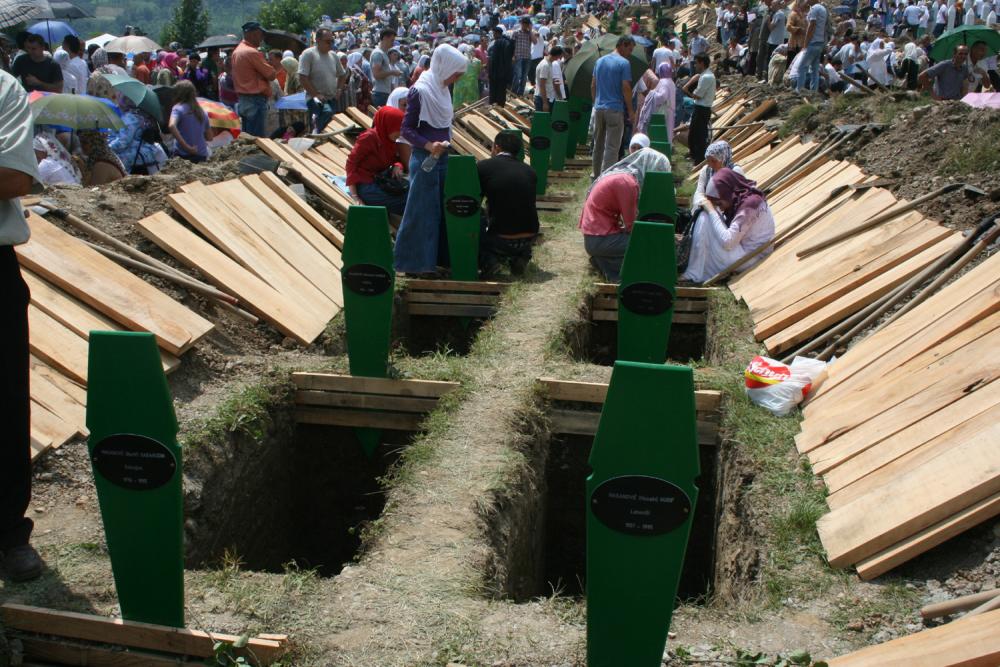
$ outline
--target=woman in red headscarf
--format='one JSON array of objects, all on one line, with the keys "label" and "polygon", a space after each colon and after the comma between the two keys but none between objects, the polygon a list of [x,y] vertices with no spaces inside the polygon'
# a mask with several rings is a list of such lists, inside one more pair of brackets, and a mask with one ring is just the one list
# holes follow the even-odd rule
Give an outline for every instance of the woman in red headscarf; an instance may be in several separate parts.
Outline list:
[{"label": "woman in red headscarf", "polygon": [[[704,282],[749,253],[768,243],[775,235],[774,218],[762,191],[757,188],[755,183],[729,168],[722,168],[713,175],[705,190],[706,201],[704,214],[697,216],[692,234],[692,241],[689,259],[683,278],[696,283]],[[770,253],[769,249],[757,255],[740,269],[746,270],[762,260]]]},{"label": "woman in red headscarf", "polygon": [[390,213],[403,214],[407,196],[403,171],[409,157],[409,145],[398,143],[404,114],[399,108],[384,106],[377,111],[374,117],[373,126],[358,137],[346,162],[347,182],[352,197],[357,204],[373,206],[385,206]]}]

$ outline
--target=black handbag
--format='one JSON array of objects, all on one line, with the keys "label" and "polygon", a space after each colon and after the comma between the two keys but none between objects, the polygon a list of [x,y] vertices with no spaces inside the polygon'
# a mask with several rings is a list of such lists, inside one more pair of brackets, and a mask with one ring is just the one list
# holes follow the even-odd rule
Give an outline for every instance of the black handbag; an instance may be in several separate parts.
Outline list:
[{"label": "black handbag", "polygon": [[678,275],[683,274],[686,270],[690,258],[693,236],[693,232],[694,222],[703,209],[699,208],[692,216],[685,210],[678,210],[677,230],[681,233],[681,237],[676,246],[676,255],[677,271]]},{"label": "black handbag", "polygon": [[404,195],[408,194],[409,182],[405,177],[396,177],[393,172],[393,166],[375,174],[375,184],[386,193],[390,195]]}]

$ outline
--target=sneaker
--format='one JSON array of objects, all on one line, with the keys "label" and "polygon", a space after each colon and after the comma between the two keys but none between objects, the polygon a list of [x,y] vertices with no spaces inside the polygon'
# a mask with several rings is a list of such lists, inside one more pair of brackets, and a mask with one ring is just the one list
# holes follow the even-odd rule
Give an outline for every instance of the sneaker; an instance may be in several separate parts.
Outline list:
[{"label": "sneaker", "polygon": [[10,580],[16,582],[23,582],[35,579],[41,575],[43,567],[43,562],[37,551],[29,543],[10,548],[5,551],[2,562],[3,568]]}]

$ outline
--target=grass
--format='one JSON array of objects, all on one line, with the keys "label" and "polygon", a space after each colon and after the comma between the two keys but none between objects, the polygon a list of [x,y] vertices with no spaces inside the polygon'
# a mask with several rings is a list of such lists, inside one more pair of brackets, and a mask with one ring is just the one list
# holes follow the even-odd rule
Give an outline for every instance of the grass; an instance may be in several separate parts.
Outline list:
[{"label": "grass", "polygon": [[261,441],[273,424],[272,414],[280,406],[290,404],[294,386],[286,370],[273,370],[261,381],[251,384],[237,391],[220,403],[213,415],[186,425],[183,440],[183,446],[192,450],[216,443],[223,442],[232,434],[242,434]]},{"label": "grass", "polygon": [[779,130],[779,137],[784,138],[797,133],[801,133],[810,128],[810,122],[819,111],[819,107],[809,103],[803,103],[791,109],[785,122]]},{"label": "grass", "polygon": [[914,617],[921,600],[920,595],[915,589],[908,588],[901,580],[890,580],[879,587],[877,594],[873,596],[861,596],[851,595],[849,589],[829,617],[830,622],[841,631],[863,632],[867,638],[901,618]]},{"label": "grass", "polygon": [[974,173],[995,172],[1000,169],[1000,129],[995,122],[987,126],[968,128],[966,139],[952,144],[945,152],[938,166],[937,171],[942,176],[965,175]]}]

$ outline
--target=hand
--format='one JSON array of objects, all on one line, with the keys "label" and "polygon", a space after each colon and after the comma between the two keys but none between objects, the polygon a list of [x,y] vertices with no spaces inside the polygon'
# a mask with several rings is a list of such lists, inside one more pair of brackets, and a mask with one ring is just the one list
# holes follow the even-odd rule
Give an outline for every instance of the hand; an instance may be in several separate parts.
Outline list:
[{"label": "hand", "polygon": [[37,86],[43,83],[35,76],[31,74],[28,74],[23,77],[24,84],[28,85]]},{"label": "hand", "polygon": [[448,145],[444,142],[432,142],[429,151],[437,158],[438,158],[447,151]]},{"label": "hand", "polygon": [[392,174],[394,178],[401,178],[403,174],[402,166],[396,165],[392,169]]}]

